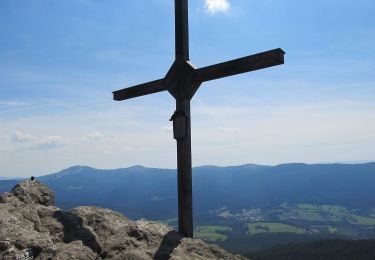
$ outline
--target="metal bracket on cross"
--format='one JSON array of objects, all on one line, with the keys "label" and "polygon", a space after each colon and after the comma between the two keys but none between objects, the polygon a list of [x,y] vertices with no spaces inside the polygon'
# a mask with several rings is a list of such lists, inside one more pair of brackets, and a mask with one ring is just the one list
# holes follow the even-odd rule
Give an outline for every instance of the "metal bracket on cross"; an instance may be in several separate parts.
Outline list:
[{"label": "metal bracket on cross", "polygon": [[175,111],[173,115],[171,117],[169,121],[173,121],[173,129],[174,139],[183,141],[187,137],[188,125],[188,116],[182,111]]}]

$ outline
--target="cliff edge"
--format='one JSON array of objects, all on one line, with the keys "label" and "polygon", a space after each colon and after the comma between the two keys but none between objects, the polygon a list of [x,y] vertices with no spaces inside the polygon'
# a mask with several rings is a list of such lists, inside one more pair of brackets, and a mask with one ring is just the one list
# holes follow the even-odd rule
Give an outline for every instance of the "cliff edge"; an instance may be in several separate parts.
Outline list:
[{"label": "cliff edge", "polygon": [[215,245],[208,244],[198,239],[185,238],[166,225],[146,220],[131,221],[121,214],[111,210],[97,207],[87,206],[78,207],[68,211],[64,211],[54,206],[54,192],[41,182],[28,180],[16,185],[10,192],[1,194],[0,199],[0,259],[57,259],[61,260],[70,259],[130,259],[134,260],[161,259],[247,259],[241,256],[233,255]]}]

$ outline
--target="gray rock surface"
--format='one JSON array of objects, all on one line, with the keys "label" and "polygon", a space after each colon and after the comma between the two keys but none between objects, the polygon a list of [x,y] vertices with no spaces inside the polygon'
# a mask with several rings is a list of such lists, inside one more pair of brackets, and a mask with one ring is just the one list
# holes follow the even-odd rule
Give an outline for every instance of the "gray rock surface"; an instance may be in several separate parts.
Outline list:
[{"label": "gray rock surface", "polygon": [[0,197],[0,259],[54,259],[58,260],[77,259],[131,259],[135,260],[152,259],[172,259],[176,260],[191,259],[247,259],[241,256],[235,256],[215,245],[208,244],[198,239],[185,238],[169,227],[160,223],[143,220],[131,221],[119,213],[111,210],[97,207],[82,206],[67,212],[53,206],[54,202],[54,192],[45,185],[37,181],[24,181],[13,188],[11,192],[3,193]]},{"label": "gray rock surface", "polygon": [[47,186],[42,183],[38,181],[32,181],[28,180],[18,184],[11,190],[11,193],[20,200],[25,203],[30,204],[38,204],[46,206],[50,206],[54,205],[54,200],[55,196],[53,191],[48,188]]}]

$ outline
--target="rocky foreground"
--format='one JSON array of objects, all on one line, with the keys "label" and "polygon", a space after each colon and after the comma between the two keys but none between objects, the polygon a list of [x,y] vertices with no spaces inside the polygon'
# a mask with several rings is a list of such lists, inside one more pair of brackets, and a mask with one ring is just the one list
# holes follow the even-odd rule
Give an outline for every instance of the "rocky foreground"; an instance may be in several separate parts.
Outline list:
[{"label": "rocky foreground", "polygon": [[198,239],[185,238],[168,226],[158,223],[144,220],[132,221],[119,213],[108,209],[85,206],[75,208],[70,211],[64,211],[54,206],[54,192],[45,185],[37,181],[24,181],[14,187],[11,191],[0,196],[0,259],[57,259],[61,260],[70,259],[130,259],[134,260],[153,259],[247,259],[241,256],[235,256],[215,245],[208,244]]}]

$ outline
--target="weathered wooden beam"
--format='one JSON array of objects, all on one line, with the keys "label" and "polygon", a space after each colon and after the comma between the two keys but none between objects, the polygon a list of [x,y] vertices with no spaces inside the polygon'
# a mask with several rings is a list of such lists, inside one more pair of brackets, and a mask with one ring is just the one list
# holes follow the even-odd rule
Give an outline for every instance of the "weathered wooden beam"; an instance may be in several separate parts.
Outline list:
[{"label": "weathered wooden beam", "polygon": [[284,55],[285,53],[281,48],[276,49],[264,52],[225,62],[197,69],[195,77],[196,77],[198,81],[203,82],[221,78],[231,76],[242,73],[248,72],[265,68],[282,64],[284,63]]},{"label": "weathered wooden beam", "polygon": [[175,51],[176,59],[181,58],[181,57],[185,60],[189,60],[189,43],[188,20],[188,1],[186,0],[175,0]]},{"label": "weathered wooden beam", "polygon": [[192,189],[192,164],[191,141],[191,131],[190,108],[190,100],[185,98],[181,99],[176,99],[176,111],[183,113],[186,117],[186,135],[184,139],[177,140],[177,164],[178,168],[177,173],[178,195],[178,231],[186,237],[193,237],[193,212]]},{"label": "weathered wooden beam", "polygon": [[167,90],[164,86],[163,83],[163,79],[157,79],[159,80],[152,81],[134,86],[132,87],[126,88],[119,90],[113,92],[113,99],[117,101],[120,101],[137,97],[142,96]]}]

